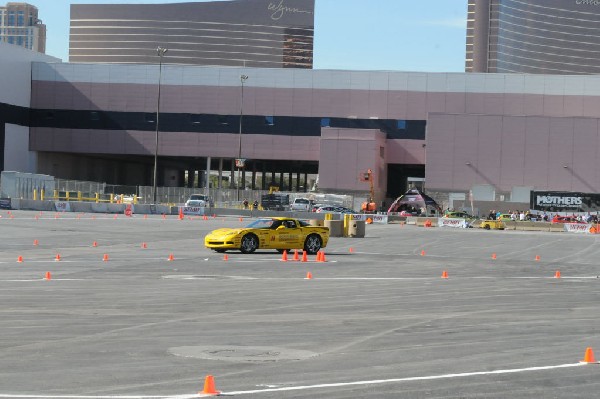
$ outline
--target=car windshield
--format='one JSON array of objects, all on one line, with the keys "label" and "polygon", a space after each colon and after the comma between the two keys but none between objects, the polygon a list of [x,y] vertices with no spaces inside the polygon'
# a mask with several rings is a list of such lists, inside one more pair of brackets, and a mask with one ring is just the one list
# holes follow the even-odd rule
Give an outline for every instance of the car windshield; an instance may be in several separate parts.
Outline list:
[{"label": "car windshield", "polygon": [[204,201],[206,198],[206,196],[204,195],[191,195],[189,199],[190,200],[200,200]]},{"label": "car windshield", "polygon": [[246,226],[247,228],[262,229],[268,229],[273,228],[275,224],[280,224],[280,221],[276,219],[257,219],[251,223]]}]

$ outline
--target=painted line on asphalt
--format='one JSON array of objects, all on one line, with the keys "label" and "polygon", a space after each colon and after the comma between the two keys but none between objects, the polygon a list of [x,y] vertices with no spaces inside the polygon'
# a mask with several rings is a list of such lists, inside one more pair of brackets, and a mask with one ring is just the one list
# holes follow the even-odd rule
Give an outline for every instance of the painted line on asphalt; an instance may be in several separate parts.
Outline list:
[{"label": "painted line on asphalt", "polygon": [[425,381],[478,376],[529,372],[578,367],[584,365],[583,363],[573,363],[551,366],[532,367],[517,369],[507,369],[487,371],[426,376],[375,380],[355,381],[351,382],[339,383],[322,384],[302,386],[274,388],[270,388],[257,390],[223,392],[222,395],[239,395],[259,393],[293,391],[326,388],[331,388],[362,385],[368,385],[396,383],[420,381]]},{"label": "painted line on asphalt", "polygon": [[[371,380],[356,381],[337,383],[330,383],[299,386],[295,386],[239,391],[221,392],[221,395],[226,396],[254,394],[273,392],[278,392],[295,391],[353,386],[386,384],[437,380],[470,377],[519,373],[571,368],[585,366],[585,363],[571,363],[561,365],[532,367],[516,369],[506,369],[487,371],[447,374],[427,376]],[[201,394],[152,396],[140,395],[34,395],[4,394],[0,392],[0,398],[12,398],[35,399],[39,398],[58,399],[169,399],[191,399],[201,397],[214,396]]]}]

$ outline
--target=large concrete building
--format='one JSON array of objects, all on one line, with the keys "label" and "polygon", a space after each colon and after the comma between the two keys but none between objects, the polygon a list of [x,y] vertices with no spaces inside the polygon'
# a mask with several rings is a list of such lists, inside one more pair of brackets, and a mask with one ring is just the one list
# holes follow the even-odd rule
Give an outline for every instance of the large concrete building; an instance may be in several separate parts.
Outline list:
[{"label": "large concrete building", "polygon": [[[477,199],[527,202],[530,190],[570,190],[586,192],[600,192],[600,177],[596,165],[600,160],[600,76],[577,76],[453,73],[429,73],[169,66],[163,68],[159,152],[162,184],[182,184],[181,172],[189,168],[231,168],[241,139],[242,157],[249,159],[245,172],[319,173],[319,188],[329,192],[360,192],[368,189],[359,178],[366,169],[374,170],[377,199],[392,198],[405,189],[407,177],[425,176],[427,191],[445,199],[471,191]],[[36,152],[39,172],[75,179],[88,179],[127,184],[150,184],[152,175],[158,72],[157,65],[54,64],[37,62],[33,66],[29,149]],[[240,75],[247,76],[242,104]],[[239,136],[240,108],[243,113],[243,133]]]},{"label": "large concrete building", "polygon": [[45,53],[46,39],[46,27],[38,17],[38,11],[37,7],[26,3],[16,2],[9,2],[4,6],[0,6],[0,42],[4,42],[42,53]]},{"label": "large concrete building", "polygon": [[572,74],[600,74],[600,2],[587,0],[469,0],[467,24],[466,72],[517,73]]},{"label": "large concrete building", "polygon": [[131,63],[148,64],[157,62],[156,46],[169,49],[163,63],[220,66],[236,66],[278,68],[312,68],[313,62],[314,0],[235,0],[225,1],[155,4],[71,4],[71,16],[69,62],[114,63]]}]

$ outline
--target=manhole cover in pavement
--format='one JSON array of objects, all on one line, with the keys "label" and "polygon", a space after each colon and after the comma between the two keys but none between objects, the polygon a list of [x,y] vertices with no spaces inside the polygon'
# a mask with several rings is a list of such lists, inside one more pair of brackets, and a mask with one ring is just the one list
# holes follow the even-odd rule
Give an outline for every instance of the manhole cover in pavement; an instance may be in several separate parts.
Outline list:
[{"label": "manhole cover in pavement", "polygon": [[214,360],[218,360],[238,362],[272,362],[284,360],[300,360],[312,357],[318,354],[314,352],[276,347],[258,346],[234,346],[228,345],[226,346],[187,346],[170,348],[169,353],[178,356]]}]

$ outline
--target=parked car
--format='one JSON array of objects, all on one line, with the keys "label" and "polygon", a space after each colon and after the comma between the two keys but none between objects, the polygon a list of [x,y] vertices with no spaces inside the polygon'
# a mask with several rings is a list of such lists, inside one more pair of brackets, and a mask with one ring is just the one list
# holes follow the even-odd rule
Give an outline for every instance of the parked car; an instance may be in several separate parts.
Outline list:
[{"label": "parked car", "polygon": [[494,229],[500,230],[504,230],[506,226],[504,222],[500,220],[485,220],[480,223],[479,227],[487,230]]},{"label": "parked car", "polygon": [[224,228],[213,231],[205,236],[205,247],[221,253],[230,250],[239,250],[245,254],[251,253],[259,249],[275,249],[280,252],[293,249],[303,249],[309,254],[315,254],[322,248],[326,247],[329,237],[329,227],[311,226],[306,222],[291,218],[278,217],[276,218],[263,218],[255,220],[244,228]]},{"label": "parked car", "polygon": [[207,196],[203,194],[192,194],[185,204],[186,207],[206,207],[210,205],[210,202]]},{"label": "parked car", "polygon": [[290,204],[289,195],[287,194],[276,194],[265,194],[261,196],[261,206],[263,210],[268,210],[283,211],[287,210]]},{"label": "parked car", "polygon": [[291,204],[289,208],[293,211],[303,211],[307,212],[311,211],[312,207],[313,201],[310,200],[306,198],[295,198]]},{"label": "parked car", "polygon": [[452,211],[450,212],[446,212],[446,215],[445,213],[444,218],[459,218],[470,219],[473,217],[467,213],[463,211]]},{"label": "parked car", "polygon": [[576,217],[570,216],[563,216],[555,215],[552,220],[551,222],[552,224],[565,223],[580,223],[584,224],[586,222],[578,221]]}]

